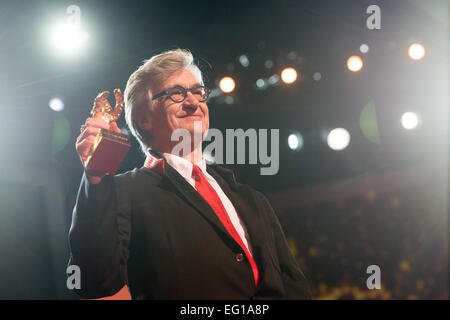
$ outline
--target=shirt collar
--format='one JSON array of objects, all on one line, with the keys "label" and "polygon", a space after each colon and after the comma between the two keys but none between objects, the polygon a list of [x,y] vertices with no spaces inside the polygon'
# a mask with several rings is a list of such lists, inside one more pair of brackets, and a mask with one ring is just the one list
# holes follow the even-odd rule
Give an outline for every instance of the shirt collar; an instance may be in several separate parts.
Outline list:
[{"label": "shirt collar", "polygon": [[[146,158],[144,165],[145,167],[157,172],[161,174],[165,174],[165,163],[164,159],[181,175],[185,178],[191,178],[193,165],[190,161],[188,161],[181,157],[168,153],[163,153],[161,158],[154,154],[149,153]],[[206,160],[203,156],[202,158],[196,165],[201,169],[203,173],[207,173],[206,168]]]}]

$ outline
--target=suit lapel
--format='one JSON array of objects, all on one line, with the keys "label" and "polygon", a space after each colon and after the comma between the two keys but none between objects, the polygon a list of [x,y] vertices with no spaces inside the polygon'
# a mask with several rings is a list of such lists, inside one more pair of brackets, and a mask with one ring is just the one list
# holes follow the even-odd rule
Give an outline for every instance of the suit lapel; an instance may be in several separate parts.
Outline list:
[{"label": "suit lapel", "polygon": [[185,199],[189,203],[206,219],[213,225],[224,233],[235,245],[239,247],[239,245],[228,232],[222,223],[219,219],[214,211],[206,201],[177,171],[166,162],[165,165],[165,171],[164,175],[181,194]]},{"label": "suit lapel", "polygon": [[261,272],[263,265],[263,260],[262,252],[264,245],[264,233],[259,210],[253,195],[248,186],[239,184],[236,181],[233,173],[231,170],[215,165],[207,166],[208,173],[212,175],[232,202],[240,218],[246,227],[249,238],[249,242],[253,250],[253,256]]},{"label": "suit lapel", "polygon": [[[259,210],[253,195],[248,186],[238,184],[232,171],[217,165],[207,165],[207,172],[212,175],[234,206],[247,231],[254,258],[258,266],[261,278],[264,274],[264,258],[263,254],[264,242],[264,234]],[[214,226],[222,232],[225,236],[237,249],[241,247],[231,236],[208,203],[200,195],[178,172],[164,160],[164,170],[160,184],[162,186],[169,182],[183,197],[189,203],[207,220]]]}]

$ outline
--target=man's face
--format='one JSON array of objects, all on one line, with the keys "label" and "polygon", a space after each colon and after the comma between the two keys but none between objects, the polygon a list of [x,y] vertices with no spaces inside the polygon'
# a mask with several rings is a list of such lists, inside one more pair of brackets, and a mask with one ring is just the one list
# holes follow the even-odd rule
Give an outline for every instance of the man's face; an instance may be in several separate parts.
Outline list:
[{"label": "man's face", "polygon": [[[201,131],[202,137],[209,128],[209,114],[206,102],[200,102],[191,92],[187,92],[185,100],[181,102],[174,102],[166,95],[154,100],[153,105],[149,112],[148,120],[150,124],[147,130],[153,138],[152,145],[155,149],[165,152],[170,152],[167,147],[177,143],[171,141],[172,132],[178,129],[187,129],[191,134],[191,139],[193,139],[194,127],[194,121],[201,123],[202,127]],[[186,88],[191,88],[200,85],[192,73],[186,70],[182,70],[175,73],[153,91],[155,95],[174,86],[180,86]]]}]

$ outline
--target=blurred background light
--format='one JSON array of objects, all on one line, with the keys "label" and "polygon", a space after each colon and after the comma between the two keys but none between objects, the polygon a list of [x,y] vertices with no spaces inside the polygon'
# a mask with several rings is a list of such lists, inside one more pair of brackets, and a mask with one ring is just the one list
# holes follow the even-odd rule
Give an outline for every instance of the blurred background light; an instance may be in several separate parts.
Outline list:
[{"label": "blurred background light", "polygon": [[266,89],[268,85],[268,82],[264,79],[258,79],[256,82],[256,87],[259,89]]},{"label": "blurred background light", "polygon": [[360,48],[360,52],[362,53],[366,53],[369,52],[369,46],[366,44],[361,44]]},{"label": "blurred background light", "polygon": [[296,52],[294,51],[290,51],[292,52],[289,52],[287,56],[289,60],[296,60],[298,56]]},{"label": "blurred background light", "polygon": [[62,111],[64,109],[64,105],[63,101],[59,98],[51,98],[49,102],[49,107],[54,111]]},{"label": "blurred background light", "polygon": [[239,60],[240,64],[244,67],[248,67],[250,63],[250,62],[247,56],[245,55],[241,55],[239,58]]},{"label": "blurred background light", "polygon": [[356,72],[360,71],[363,66],[363,62],[361,58],[358,56],[352,56],[348,58],[347,63],[347,67],[350,71],[355,72]]},{"label": "blurred background light", "polygon": [[226,104],[233,104],[234,102],[234,98],[231,96],[226,96],[224,100]]},{"label": "blurred background light", "polygon": [[270,77],[269,77],[268,81],[270,85],[273,85],[279,82],[280,78],[276,73],[275,75],[273,75]]},{"label": "blurred background light", "polygon": [[289,67],[284,69],[283,69],[281,73],[281,78],[284,83],[290,84],[296,81],[298,74],[297,76],[297,71],[293,68]]},{"label": "blurred background light", "polygon": [[220,90],[225,93],[229,93],[232,92],[235,88],[235,81],[233,78],[229,77],[224,77],[220,80],[219,85]]},{"label": "blurred background light", "polygon": [[270,69],[272,68],[274,64],[272,60],[266,60],[264,64],[265,68]]},{"label": "blurred background light", "polygon": [[85,46],[87,41],[89,38],[89,34],[81,29],[81,27],[67,23],[61,23],[53,26],[50,32],[49,39],[51,47],[61,54],[65,56],[71,56],[81,51],[81,49]]},{"label": "blurred background light", "polygon": [[330,148],[334,150],[342,150],[346,148],[349,144],[350,140],[350,135],[348,131],[346,129],[342,128],[336,128],[332,130],[331,130],[327,137],[327,143]]},{"label": "blurred background light", "polygon": [[411,130],[417,127],[419,122],[419,119],[416,113],[412,112],[407,112],[403,114],[401,118],[401,122],[403,127],[408,130]]},{"label": "blurred background light", "polygon": [[303,144],[303,138],[301,134],[297,132],[293,132],[295,133],[290,134],[288,138],[288,144],[290,149],[293,150],[299,150],[302,148]]},{"label": "blurred background light", "polygon": [[419,60],[423,58],[425,54],[425,49],[421,44],[417,43],[412,43],[414,44],[410,45],[408,52],[409,57],[414,60]]},{"label": "blurred background light", "polygon": [[316,71],[313,75],[313,80],[318,81],[320,81],[322,77],[321,73],[317,72]]}]

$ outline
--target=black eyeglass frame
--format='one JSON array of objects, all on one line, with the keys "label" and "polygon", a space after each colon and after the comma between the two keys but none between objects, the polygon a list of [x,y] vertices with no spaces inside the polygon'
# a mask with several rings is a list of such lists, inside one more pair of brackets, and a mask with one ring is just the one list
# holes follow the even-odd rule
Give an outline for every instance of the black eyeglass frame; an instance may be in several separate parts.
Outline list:
[{"label": "black eyeglass frame", "polygon": [[[205,86],[199,85],[195,86],[191,88],[186,88],[177,85],[169,88],[166,90],[157,94],[152,97],[152,100],[154,100],[165,95],[168,95],[169,99],[176,103],[178,103],[182,102],[186,99],[188,91],[189,92],[194,95],[193,90],[201,88],[205,89],[206,97],[198,102],[203,102],[207,100],[212,90]],[[179,101],[172,99],[171,95],[171,91],[175,89],[180,89],[184,92],[183,96],[183,100]]]}]

